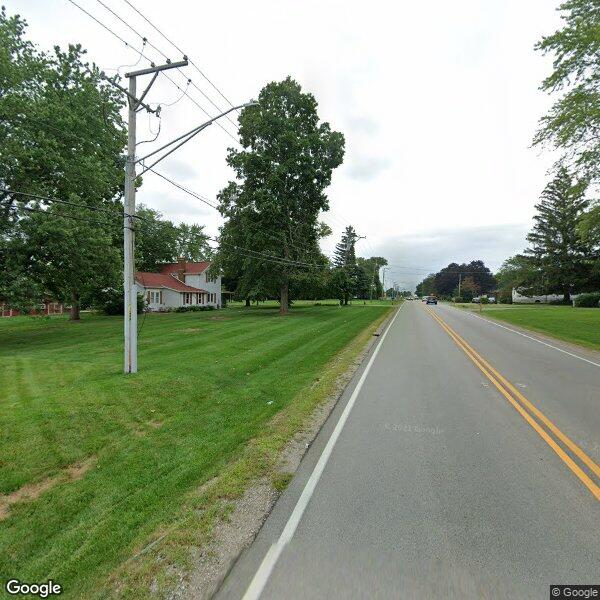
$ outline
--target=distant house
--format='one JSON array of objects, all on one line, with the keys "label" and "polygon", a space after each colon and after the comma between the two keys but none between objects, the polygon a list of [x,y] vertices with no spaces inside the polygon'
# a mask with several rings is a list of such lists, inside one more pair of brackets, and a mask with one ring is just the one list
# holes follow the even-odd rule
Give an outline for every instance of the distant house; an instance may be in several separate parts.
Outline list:
[{"label": "distant house", "polygon": [[158,273],[150,272],[137,272],[135,278],[136,285],[138,292],[143,295],[147,308],[151,311],[158,311],[185,306],[212,306],[219,309],[222,305],[221,296],[221,277],[209,278],[206,272],[210,266],[210,262],[206,261],[198,262],[189,262],[181,259],[176,263],[164,264]]},{"label": "distant house", "polygon": [[[518,289],[514,288],[512,290],[512,302],[517,304],[521,303],[525,304],[530,303],[543,303],[558,302],[563,300],[563,294],[555,294],[533,295],[529,296],[521,294]],[[574,300],[579,294],[571,294],[571,300]]]}]

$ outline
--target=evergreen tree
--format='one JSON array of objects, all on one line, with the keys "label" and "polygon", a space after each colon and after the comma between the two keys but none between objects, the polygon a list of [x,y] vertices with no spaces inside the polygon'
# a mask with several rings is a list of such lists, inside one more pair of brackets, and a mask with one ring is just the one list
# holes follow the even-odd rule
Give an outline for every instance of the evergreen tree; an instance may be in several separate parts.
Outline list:
[{"label": "evergreen tree", "polygon": [[565,304],[569,302],[572,289],[584,287],[589,280],[590,262],[590,246],[584,242],[578,232],[580,219],[590,202],[585,198],[586,181],[575,182],[565,168],[561,168],[554,179],[546,187],[541,195],[541,202],[535,206],[538,212],[534,218],[535,224],[527,239],[531,245],[524,253],[531,258],[533,266],[542,273],[546,288],[548,293],[563,293]]},{"label": "evergreen tree", "polygon": [[356,262],[355,246],[358,236],[354,228],[350,225],[346,227],[344,232],[340,241],[336,246],[334,254],[334,265],[339,268],[343,267],[354,266]]}]

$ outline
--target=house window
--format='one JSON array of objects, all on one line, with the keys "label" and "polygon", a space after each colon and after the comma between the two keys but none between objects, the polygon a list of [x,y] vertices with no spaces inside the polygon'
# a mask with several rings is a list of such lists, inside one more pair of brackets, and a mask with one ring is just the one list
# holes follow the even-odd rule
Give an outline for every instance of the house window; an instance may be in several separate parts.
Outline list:
[{"label": "house window", "polygon": [[149,303],[152,304],[160,304],[161,302],[161,292],[159,291],[150,291],[149,294]]},{"label": "house window", "polygon": [[186,292],[183,294],[184,298],[184,304],[192,304],[192,293],[190,292]]},{"label": "house window", "polygon": [[196,304],[201,304],[201,293],[196,293]]}]

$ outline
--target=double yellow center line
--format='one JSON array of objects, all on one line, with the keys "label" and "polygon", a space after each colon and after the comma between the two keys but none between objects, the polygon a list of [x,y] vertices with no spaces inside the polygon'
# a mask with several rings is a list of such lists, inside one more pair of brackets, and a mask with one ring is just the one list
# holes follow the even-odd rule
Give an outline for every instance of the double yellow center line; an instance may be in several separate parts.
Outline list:
[{"label": "double yellow center line", "polygon": [[470,359],[530,425],[592,493],[596,499],[600,501],[600,488],[595,482],[575,461],[572,455],[576,457],[584,464],[596,478],[600,478],[600,467],[578,446],[540,411],[518,390],[482,357],[440,317],[433,310],[426,308],[430,314],[448,334]]}]

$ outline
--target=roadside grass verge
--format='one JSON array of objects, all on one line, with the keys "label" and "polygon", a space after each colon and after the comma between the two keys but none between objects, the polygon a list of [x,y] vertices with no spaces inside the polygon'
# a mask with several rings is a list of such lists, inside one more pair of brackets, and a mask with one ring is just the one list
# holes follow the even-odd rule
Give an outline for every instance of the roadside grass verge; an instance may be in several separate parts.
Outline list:
[{"label": "roadside grass verge", "polygon": [[[333,389],[338,375],[346,370],[389,310],[384,307],[295,307],[288,317],[278,317],[276,309],[232,309],[207,313],[147,315],[140,337],[140,373],[128,376],[121,375],[121,318],[88,316],[77,324],[61,318],[4,320],[0,324],[0,499],[52,480],[38,495],[11,504],[0,522],[0,581],[12,577],[31,582],[52,579],[63,585],[65,598],[145,597],[173,585],[194,554],[189,550],[206,542],[216,519],[225,518],[234,499],[257,477],[270,477],[275,488],[285,487],[286,477],[276,471],[277,454],[315,407]],[[66,476],[81,464],[92,465],[80,478]]]},{"label": "roadside grass verge", "polygon": [[600,351],[600,309],[594,308],[575,308],[568,306],[536,305],[485,305],[480,312],[478,305],[468,304],[457,304],[456,306],[483,316],[502,321],[535,331],[569,342],[577,344]]}]

